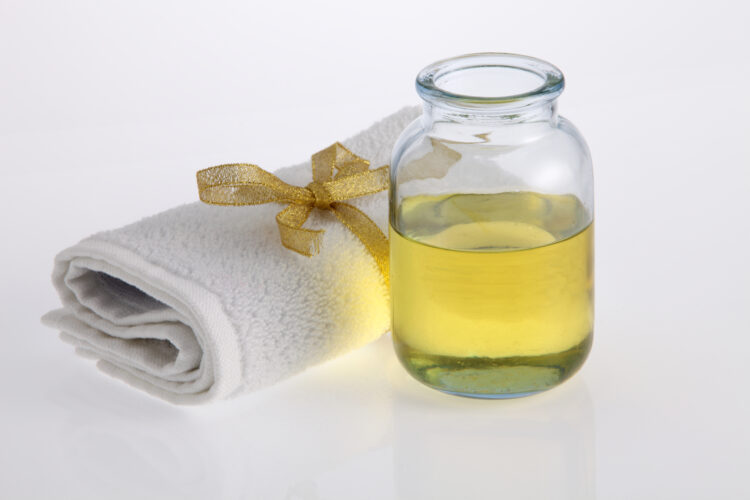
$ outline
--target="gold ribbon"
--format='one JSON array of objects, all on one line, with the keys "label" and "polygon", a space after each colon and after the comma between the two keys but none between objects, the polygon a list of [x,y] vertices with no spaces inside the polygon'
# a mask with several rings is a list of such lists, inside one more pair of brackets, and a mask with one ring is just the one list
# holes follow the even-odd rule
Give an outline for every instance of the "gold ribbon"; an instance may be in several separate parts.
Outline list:
[{"label": "gold ribbon", "polygon": [[389,184],[388,165],[369,171],[369,161],[359,157],[337,142],[312,156],[313,181],[305,187],[294,186],[284,182],[274,175],[253,164],[229,164],[212,167],[196,172],[200,200],[206,203],[218,205],[255,205],[273,202],[288,203],[287,207],[277,214],[276,218],[282,244],[287,248],[306,256],[319,254],[324,231],[302,228],[313,208],[331,211],[363,244],[375,260],[387,284],[388,280],[388,239],[371,219],[359,209],[342,201],[376,193],[387,189]]}]

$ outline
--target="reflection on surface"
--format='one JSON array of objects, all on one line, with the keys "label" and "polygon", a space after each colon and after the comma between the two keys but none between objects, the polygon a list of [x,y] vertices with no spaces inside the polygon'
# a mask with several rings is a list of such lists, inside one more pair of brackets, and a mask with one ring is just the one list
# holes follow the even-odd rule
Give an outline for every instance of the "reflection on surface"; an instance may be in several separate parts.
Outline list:
[{"label": "reflection on surface", "polygon": [[[483,499],[487,498],[532,499],[591,499],[595,497],[594,479],[595,473],[594,413],[591,400],[583,379],[578,376],[561,386],[548,392],[526,398],[500,401],[475,400],[445,395],[407,381],[399,381],[399,389],[394,406],[394,472],[398,499]],[[402,379],[399,374],[391,378]]]},{"label": "reflection on surface", "polygon": [[[383,372],[383,360],[392,355],[389,339],[385,339],[269,389],[231,401],[203,407],[175,407],[141,394],[116,381],[109,380],[92,371],[92,376],[59,384],[49,395],[60,418],[61,434],[67,436],[60,452],[66,456],[60,472],[73,484],[85,484],[92,498],[204,498],[315,499],[361,498],[362,489],[371,489],[376,498],[392,498],[391,450],[388,446],[391,430],[391,396]],[[379,485],[384,477],[390,484]]]},{"label": "reflection on surface", "polygon": [[199,408],[179,408],[157,401],[129,388],[76,365],[70,377],[61,379],[43,398],[36,398],[36,414],[53,415],[57,428],[38,426],[39,443],[49,441],[51,431],[58,437],[55,446],[37,446],[33,452],[40,463],[58,463],[54,476],[24,486],[30,496],[46,498],[84,483],[91,498],[252,498],[290,500],[379,499],[482,499],[487,498],[594,499],[594,414],[586,387],[580,374],[553,391],[523,399],[500,401],[481,401],[445,395],[420,385],[406,374],[394,355],[389,336],[366,347],[267,390],[228,402]]}]

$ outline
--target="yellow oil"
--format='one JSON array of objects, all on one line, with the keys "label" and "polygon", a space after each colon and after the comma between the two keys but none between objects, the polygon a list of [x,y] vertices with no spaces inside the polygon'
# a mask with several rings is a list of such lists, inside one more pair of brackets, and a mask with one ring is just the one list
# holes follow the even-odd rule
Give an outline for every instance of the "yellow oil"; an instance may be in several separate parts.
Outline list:
[{"label": "yellow oil", "polygon": [[415,378],[435,388],[452,393],[481,397],[512,397],[533,393],[553,387],[569,377],[581,366],[590,350],[593,325],[593,233],[590,215],[578,198],[571,195],[549,195],[530,192],[510,192],[494,194],[419,195],[404,199],[391,227],[391,282],[394,344],[401,362]]}]

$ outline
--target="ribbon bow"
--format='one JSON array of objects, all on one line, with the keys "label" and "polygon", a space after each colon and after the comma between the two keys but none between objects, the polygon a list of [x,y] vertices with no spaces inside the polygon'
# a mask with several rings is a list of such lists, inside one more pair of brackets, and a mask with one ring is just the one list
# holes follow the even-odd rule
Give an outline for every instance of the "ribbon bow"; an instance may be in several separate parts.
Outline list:
[{"label": "ribbon bow", "polygon": [[371,219],[359,209],[342,201],[379,192],[387,189],[389,184],[388,165],[369,171],[369,161],[359,157],[338,142],[312,155],[313,182],[304,187],[293,186],[284,182],[274,175],[253,164],[229,164],[212,167],[196,172],[200,200],[206,203],[218,205],[254,205],[276,202],[290,204],[276,215],[282,246],[306,256],[319,254],[324,231],[302,228],[313,208],[331,211],[363,244],[375,260],[387,283],[388,279],[388,239]]}]

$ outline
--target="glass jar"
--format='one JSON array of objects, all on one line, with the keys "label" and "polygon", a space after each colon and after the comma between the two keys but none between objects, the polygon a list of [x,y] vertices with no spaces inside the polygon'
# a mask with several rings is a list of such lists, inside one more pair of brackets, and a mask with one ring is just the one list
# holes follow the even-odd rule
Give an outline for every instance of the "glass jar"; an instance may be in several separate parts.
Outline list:
[{"label": "glass jar", "polygon": [[436,62],[418,73],[416,88],[425,105],[423,115],[404,130],[395,146],[391,166],[390,217],[391,252],[392,332],[397,355],[410,374],[429,386],[452,394],[488,398],[518,397],[542,391],[560,384],[578,370],[590,352],[593,330],[593,182],[590,155],[583,138],[571,123],[557,114],[557,99],[565,86],[561,70],[544,61],[521,55],[481,52]]}]

